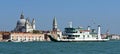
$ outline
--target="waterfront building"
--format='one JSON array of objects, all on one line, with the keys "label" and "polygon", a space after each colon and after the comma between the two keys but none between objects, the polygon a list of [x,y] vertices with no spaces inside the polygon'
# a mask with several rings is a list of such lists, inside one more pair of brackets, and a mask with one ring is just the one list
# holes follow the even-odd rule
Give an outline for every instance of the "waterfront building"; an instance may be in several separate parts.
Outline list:
[{"label": "waterfront building", "polygon": [[6,41],[10,39],[10,32],[2,31],[0,31],[0,41],[6,42]]},{"label": "waterfront building", "polygon": [[0,32],[0,41],[4,40],[3,39],[2,36],[2,32]]},{"label": "waterfront building", "polygon": [[36,41],[45,41],[45,35],[44,34],[36,33],[38,34],[32,33],[11,33],[10,38],[11,41],[16,42],[23,42]]},{"label": "waterfront building", "polygon": [[23,13],[22,13],[19,20],[18,19],[17,24],[14,30],[12,31],[15,32],[33,32],[31,31],[35,30],[35,19],[31,20],[33,21],[31,23],[29,18],[26,18],[25,20]]},{"label": "waterfront building", "polygon": [[101,38],[103,39],[107,38],[107,34],[101,34]]},{"label": "waterfront building", "polygon": [[109,39],[114,40],[120,40],[120,35],[114,34],[110,34],[108,37]]}]

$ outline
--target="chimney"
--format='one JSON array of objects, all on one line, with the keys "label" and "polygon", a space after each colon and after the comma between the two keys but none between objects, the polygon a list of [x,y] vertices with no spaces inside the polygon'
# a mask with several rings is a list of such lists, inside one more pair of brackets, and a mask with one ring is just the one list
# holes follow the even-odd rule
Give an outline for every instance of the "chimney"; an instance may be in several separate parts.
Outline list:
[{"label": "chimney", "polygon": [[69,22],[69,28],[72,28],[72,22]]},{"label": "chimney", "polygon": [[88,26],[87,30],[90,30],[90,26]]},{"label": "chimney", "polygon": [[102,26],[98,25],[98,39],[101,39],[101,27]]}]

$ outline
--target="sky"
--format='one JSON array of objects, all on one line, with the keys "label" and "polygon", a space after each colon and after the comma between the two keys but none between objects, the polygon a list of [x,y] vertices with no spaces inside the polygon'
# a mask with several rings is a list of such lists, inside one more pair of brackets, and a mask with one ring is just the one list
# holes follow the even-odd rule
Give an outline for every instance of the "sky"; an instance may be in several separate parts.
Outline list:
[{"label": "sky", "polygon": [[50,30],[52,29],[52,25],[53,17],[55,16],[57,18],[58,26],[60,30],[64,30],[65,27],[68,27],[68,22],[72,22],[73,23],[73,27],[83,26],[86,30],[87,26],[91,26],[91,28],[97,28],[97,25],[101,25],[102,31],[104,34],[108,29],[111,34],[120,34],[119,27],[120,29],[120,0],[0,0],[0,30],[4,30],[8,31],[13,30],[16,26],[16,24],[20,17],[20,15],[23,11],[25,18],[29,17],[32,21],[33,17],[36,21],[36,29],[43,30]]}]

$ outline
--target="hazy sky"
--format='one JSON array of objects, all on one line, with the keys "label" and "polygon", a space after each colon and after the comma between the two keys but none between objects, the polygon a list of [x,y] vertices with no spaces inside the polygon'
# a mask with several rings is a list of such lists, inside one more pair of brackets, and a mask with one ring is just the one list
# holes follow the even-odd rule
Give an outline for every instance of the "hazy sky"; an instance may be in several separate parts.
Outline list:
[{"label": "hazy sky", "polygon": [[67,27],[68,22],[72,21],[73,22],[73,26],[75,27],[79,26],[83,26],[85,28],[89,25],[94,28],[96,28],[99,23],[102,27],[102,32],[106,32],[107,29],[109,29],[111,34],[112,33],[120,34],[120,16],[120,0],[0,0],[0,30],[11,30],[15,28],[17,20],[19,20],[20,16],[20,15],[22,12],[23,11],[26,18],[29,17],[31,18],[29,19],[35,18],[36,22],[36,28],[42,30],[51,30],[52,26],[52,21],[54,16],[56,16],[59,25],[57,26],[62,30],[65,28],[63,27]]}]

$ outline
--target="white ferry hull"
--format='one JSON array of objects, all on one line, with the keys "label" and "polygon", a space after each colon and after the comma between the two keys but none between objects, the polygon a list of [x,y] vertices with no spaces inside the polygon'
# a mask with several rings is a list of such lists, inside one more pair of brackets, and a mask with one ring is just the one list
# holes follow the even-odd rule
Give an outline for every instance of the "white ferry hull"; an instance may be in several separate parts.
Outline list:
[{"label": "white ferry hull", "polygon": [[108,39],[54,39],[53,37],[49,36],[50,40],[56,42],[105,42],[110,40]]},{"label": "white ferry hull", "polygon": [[89,40],[84,40],[80,39],[82,40],[69,39],[61,39],[57,41],[66,42],[102,42],[110,40],[108,39],[95,39],[91,40],[93,39]]}]

